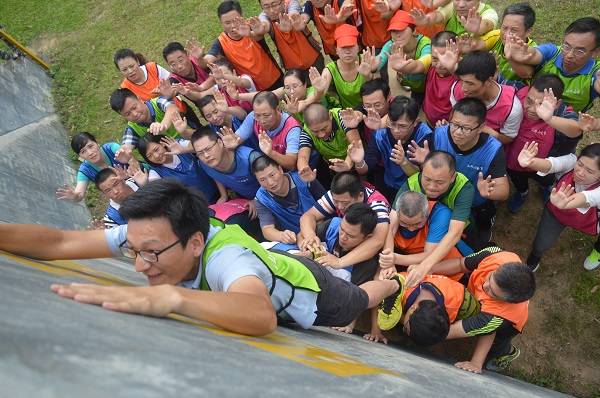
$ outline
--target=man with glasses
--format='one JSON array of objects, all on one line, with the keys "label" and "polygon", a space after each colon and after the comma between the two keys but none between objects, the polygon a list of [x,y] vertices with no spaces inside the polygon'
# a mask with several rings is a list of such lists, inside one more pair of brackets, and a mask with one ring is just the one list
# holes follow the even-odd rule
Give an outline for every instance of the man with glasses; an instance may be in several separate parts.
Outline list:
[{"label": "man with glasses", "polygon": [[373,138],[369,143],[366,152],[362,148],[361,143],[353,143],[349,151],[350,156],[358,173],[362,175],[366,174],[377,169],[379,164],[383,165],[382,176],[374,178],[375,187],[392,203],[398,190],[410,175],[418,172],[418,167],[412,164],[405,155],[411,142],[415,142],[422,146],[425,140],[432,141],[431,136],[432,132],[426,123],[421,122],[417,119],[419,112],[419,105],[414,99],[402,96],[398,96],[390,103],[386,126],[375,131]]},{"label": "man with glasses", "polygon": [[483,368],[496,371],[504,369],[519,356],[520,350],[512,344],[512,338],[522,332],[528,318],[528,305],[535,292],[536,285],[533,272],[515,253],[507,252],[496,246],[492,246],[464,258],[447,260],[434,266],[431,272],[443,275],[451,275],[460,272],[470,273],[467,289],[481,304],[480,314],[456,322],[451,325],[447,339],[454,339],[478,336],[478,339],[472,356],[469,361],[455,363],[457,367],[470,372],[481,373]]},{"label": "man with glasses", "polygon": [[[514,39],[514,48],[510,53],[508,59],[516,71],[520,65],[536,65],[536,75],[552,73],[557,75],[563,81],[565,88],[562,99],[566,104],[571,105],[574,111],[583,112],[592,107],[594,99],[600,95],[600,79],[597,74],[600,69],[600,61],[595,60],[600,54],[600,20],[592,17],[584,17],[573,22],[566,28],[562,45],[558,46],[549,42],[536,47],[529,47],[521,41]],[[532,77],[523,74],[523,78]]]},{"label": "man with glasses", "polygon": [[236,225],[227,225],[209,217],[206,201],[200,193],[172,180],[165,179],[149,183],[126,200],[120,210],[129,225],[102,231],[64,231],[37,225],[0,224],[0,249],[28,257],[47,260],[114,257],[123,255],[135,259],[135,269],[146,276],[150,286],[103,286],[84,284],[54,284],[50,288],[60,296],[84,303],[99,305],[110,310],[161,317],[174,313],[198,320],[205,321],[232,332],[256,336],[265,335],[275,330],[278,319],[293,321],[305,329],[314,326],[344,326],[368,308],[374,307],[389,295],[398,296],[399,280],[371,281],[358,287],[334,277],[328,271],[306,258],[295,257],[278,252],[269,252]]},{"label": "man with glasses", "polygon": [[[468,178],[477,189],[473,200],[472,217],[472,222],[467,230],[467,243],[474,248],[480,248],[491,239],[491,229],[494,223],[496,211],[495,201],[507,200],[509,193],[509,184],[506,169],[506,161],[502,144],[495,138],[483,132],[483,126],[486,120],[486,107],[480,100],[473,98],[465,98],[456,103],[450,117],[450,123],[436,128],[433,141],[431,145],[433,149],[445,151],[456,157],[457,170]],[[411,154],[421,153],[414,159],[419,162],[427,149],[419,148]]]}]

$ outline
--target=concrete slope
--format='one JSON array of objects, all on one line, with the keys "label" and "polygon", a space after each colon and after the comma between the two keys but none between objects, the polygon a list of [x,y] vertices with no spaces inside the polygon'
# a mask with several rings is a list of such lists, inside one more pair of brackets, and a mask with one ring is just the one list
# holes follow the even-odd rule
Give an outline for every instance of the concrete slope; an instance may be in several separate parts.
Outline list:
[{"label": "concrete slope", "polygon": [[0,397],[172,397],[191,396],[214,397],[426,397],[550,397],[563,395],[490,372],[477,376],[457,369],[450,364],[428,359],[400,349],[367,342],[355,336],[342,335],[323,328],[306,331],[282,327],[266,338],[251,338],[225,332],[207,324],[180,318],[160,319],[116,313],[58,297],[48,289],[53,282],[84,281],[107,284],[124,283],[143,283],[143,279],[132,270],[130,264],[115,260],[45,263],[0,254],[0,387]]},{"label": "concrete slope", "polygon": [[67,158],[67,134],[54,111],[50,88],[51,80],[40,67],[27,59],[21,58],[15,61],[11,61],[0,64],[0,220],[10,222],[37,223],[64,228],[84,228],[89,225],[90,215],[84,204],[73,204],[56,200],[54,194],[56,187],[68,183],[74,186],[75,174],[72,164]]}]

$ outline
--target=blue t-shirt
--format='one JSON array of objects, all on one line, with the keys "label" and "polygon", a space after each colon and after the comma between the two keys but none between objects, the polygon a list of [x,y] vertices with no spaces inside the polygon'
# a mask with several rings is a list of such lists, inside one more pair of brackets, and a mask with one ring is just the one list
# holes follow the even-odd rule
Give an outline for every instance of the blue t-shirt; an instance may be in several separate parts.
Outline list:
[{"label": "blue t-shirt", "polygon": [[[95,177],[101,169],[92,163],[84,160],[80,166],[77,175],[77,182],[94,182]],[[120,149],[120,145],[115,142],[109,142],[100,146],[100,152],[102,156],[105,163],[110,166],[114,166],[117,162],[114,157],[114,154]]]}]

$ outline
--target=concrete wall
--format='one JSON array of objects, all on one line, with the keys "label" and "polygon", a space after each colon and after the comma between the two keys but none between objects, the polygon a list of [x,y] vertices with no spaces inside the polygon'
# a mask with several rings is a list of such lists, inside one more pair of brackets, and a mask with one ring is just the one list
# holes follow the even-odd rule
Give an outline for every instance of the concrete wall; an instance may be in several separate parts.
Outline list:
[{"label": "concrete wall", "polygon": [[0,221],[20,223],[36,223],[64,228],[85,228],[90,223],[90,214],[84,204],[75,204],[56,200],[54,194],[57,187],[66,183],[75,185],[75,172],[72,162],[67,159],[68,143],[67,134],[54,110],[50,89],[52,81],[40,67],[28,59],[22,58],[0,64]]}]

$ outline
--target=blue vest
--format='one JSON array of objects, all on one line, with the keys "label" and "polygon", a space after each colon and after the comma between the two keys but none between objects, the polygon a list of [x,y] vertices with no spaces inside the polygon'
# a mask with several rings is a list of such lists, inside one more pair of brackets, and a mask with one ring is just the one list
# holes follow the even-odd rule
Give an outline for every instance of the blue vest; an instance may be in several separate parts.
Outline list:
[{"label": "blue vest", "polygon": [[[106,143],[100,146],[101,153],[103,153],[108,161],[110,167],[120,166],[127,167],[127,164],[123,164],[119,162],[115,159],[115,153],[111,149],[110,143]],[[95,181],[97,175],[99,171],[96,167],[86,160],[79,166],[79,171],[92,181]]]},{"label": "blue vest", "polygon": [[435,134],[434,143],[435,149],[445,151],[453,155],[456,161],[456,167],[457,171],[465,175],[475,188],[475,194],[473,202],[473,207],[483,204],[486,200],[479,193],[477,187],[478,175],[481,171],[485,178],[488,174],[489,166],[499,150],[502,150],[502,144],[495,137],[489,136],[486,142],[476,150],[467,154],[461,154],[456,152],[450,140],[449,134],[449,125],[436,128],[434,134]]},{"label": "blue vest", "polygon": [[211,177],[233,191],[247,199],[252,199],[255,197],[260,185],[251,171],[250,156],[254,150],[245,146],[239,146],[235,152],[235,169],[230,173],[224,173],[200,163],[203,170]]},{"label": "blue vest", "polygon": [[302,181],[297,172],[293,171],[288,174],[296,186],[298,195],[298,203],[296,207],[288,208],[281,205],[265,188],[261,187],[256,194],[256,199],[262,203],[266,207],[274,214],[283,229],[292,231],[296,233],[300,232],[300,217],[316,204],[316,202],[312,195],[306,182]]},{"label": "blue vest", "polygon": [[186,186],[198,189],[203,193],[209,204],[216,202],[218,192],[214,181],[209,177],[206,174],[199,165],[197,158],[193,155],[186,152],[185,154],[173,155],[178,157],[180,162],[175,169],[170,168],[163,165],[152,165],[151,168],[159,174],[163,178],[175,178]]},{"label": "blue vest", "polygon": [[123,225],[127,224],[127,222],[122,216],[118,210],[109,204],[106,210],[106,215],[117,224],[119,225]]},{"label": "blue vest", "polygon": [[[375,131],[374,135],[374,139],[381,156],[384,167],[384,181],[387,186],[399,190],[406,180],[407,177],[402,168],[390,159],[393,147],[394,144],[391,143],[389,135],[392,135],[386,127]],[[420,146],[427,135],[431,133],[431,129],[424,123],[419,123],[413,131],[412,136],[406,141],[409,143],[413,140],[417,142]]]},{"label": "blue vest", "polygon": [[[342,220],[341,216],[332,218],[325,235],[325,242],[327,249],[328,253],[333,253],[335,246],[339,236],[339,231],[341,224]],[[352,265],[342,268],[350,272],[353,270],[353,266]]]}]

